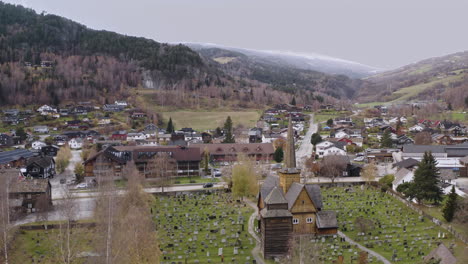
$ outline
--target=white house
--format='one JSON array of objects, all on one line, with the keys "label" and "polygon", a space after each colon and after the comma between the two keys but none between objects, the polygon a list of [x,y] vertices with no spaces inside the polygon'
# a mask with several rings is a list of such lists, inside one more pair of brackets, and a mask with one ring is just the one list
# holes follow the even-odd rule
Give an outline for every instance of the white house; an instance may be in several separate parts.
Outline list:
[{"label": "white house", "polygon": [[146,138],[145,134],[141,133],[137,132],[139,133],[128,133],[127,136],[127,141],[128,141],[145,140]]},{"label": "white house", "polygon": [[424,130],[424,126],[419,124],[417,124],[413,126],[408,129],[411,132],[420,132]]},{"label": "white house", "polygon": [[338,155],[347,155],[347,152],[344,150],[334,146],[332,146],[324,150],[322,155],[321,156],[319,152],[319,157],[321,158],[325,156]]},{"label": "white house", "polygon": [[316,149],[316,153],[317,152],[319,156],[323,156],[324,150],[334,145],[332,142],[327,141],[323,141],[315,145]]},{"label": "white house", "polygon": [[40,107],[37,110],[37,112],[42,112],[40,113],[47,112],[57,112],[57,110],[56,109],[52,107],[47,105],[44,105]]},{"label": "white house", "polygon": [[35,133],[41,133],[46,134],[50,131],[49,130],[47,126],[35,126],[34,125],[33,130]]},{"label": "white house", "polygon": [[348,132],[347,134],[346,132],[342,130],[335,133],[335,138],[341,139],[342,138],[349,138]]},{"label": "white house", "polygon": [[412,181],[414,177],[414,175],[413,171],[411,171],[405,168],[401,168],[400,171],[399,169],[395,175],[395,179],[392,183],[392,189],[396,191],[397,187],[401,184]]},{"label": "white house", "polygon": [[71,149],[81,149],[83,145],[83,140],[80,138],[75,138],[71,139],[68,143]]},{"label": "white house", "polygon": [[98,123],[98,125],[107,125],[111,123],[111,119],[108,117],[101,117],[103,118],[99,118]]},{"label": "white house", "polygon": [[47,145],[46,143],[39,141],[35,141],[31,143],[31,148],[35,150],[40,150],[42,147]]},{"label": "white house", "polygon": [[114,104],[117,105],[127,107],[128,105],[126,101],[115,101]]}]

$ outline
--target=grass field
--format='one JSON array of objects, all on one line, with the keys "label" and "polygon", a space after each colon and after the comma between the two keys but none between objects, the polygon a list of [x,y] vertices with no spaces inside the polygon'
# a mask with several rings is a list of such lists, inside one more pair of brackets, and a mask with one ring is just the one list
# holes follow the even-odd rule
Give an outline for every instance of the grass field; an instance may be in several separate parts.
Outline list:
[{"label": "grass field", "polygon": [[193,193],[174,197],[157,197],[153,210],[161,249],[163,253],[161,263],[221,263],[221,258],[218,254],[221,248],[225,263],[252,263],[251,251],[255,245],[255,241],[248,233],[248,220],[253,210],[249,207],[232,199],[228,194],[218,193],[197,194]]},{"label": "grass field", "polygon": [[175,128],[178,129],[185,127],[190,127],[198,131],[202,131],[210,129],[214,129],[217,127],[222,127],[227,117],[230,116],[233,122],[233,126],[235,127],[240,124],[246,127],[254,127],[260,116],[260,111],[244,111],[246,112],[238,111],[214,111],[210,112],[184,111],[177,111],[175,112],[164,112],[162,113],[165,123],[171,118],[175,125]]},{"label": "grass field", "polygon": [[[60,256],[58,250],[60,245],[56,242],[58,229],[50,230],[34,230],[20,231],[15,240],[9,252],[10,263],[14,264],[18,263],[25,264],[35,263],[48,264],[52,264],[61,263]],[[78,254],[85,252],[93,251],[93,248],[90,241],[91,241],[92,232],[86,228],[79,228],[75,230],[72,243],[77,247],[74,248]],[[87,263],[86,257],[76,257],[73,262],[75,264]]]},{"label": "grass field", "polygon": [[[466,263],[466,245],[456,239],[447,231],[437,226],[428,220],[423,218],[414,211],[395,198],[376,189],[356,186],[350,189],[340,188],[329,188],[321,190],[324,201],[324,207],[328,210],[335,210],[338,216],[339,228],[357,242],[379,253],[390,261],[405,264],[412,264],[417,263],[440,243],[444,243],[448,247],[453,246],[456,256],[462,263]],[[355,220],[359,218],[371,221],[363,227]],[[440,237],[445,232],[445,238]]]}]

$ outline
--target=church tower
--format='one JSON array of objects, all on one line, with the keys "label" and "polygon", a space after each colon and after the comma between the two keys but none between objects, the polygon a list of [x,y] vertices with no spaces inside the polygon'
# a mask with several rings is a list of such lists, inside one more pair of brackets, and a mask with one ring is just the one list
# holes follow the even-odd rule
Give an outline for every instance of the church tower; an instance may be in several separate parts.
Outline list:
[{"label": "church tower", "polygon": [[291,184],[295,182],[300,183],[300,170],[296,166],[295,148],[294,141],[294,131],[292,127],[292,119],[290,114],[289,119],[287,137],[286,147],[285,154],[284,167],[278,172],[279,174],[280,182],[279,182],[284,194],[286,194]]}]

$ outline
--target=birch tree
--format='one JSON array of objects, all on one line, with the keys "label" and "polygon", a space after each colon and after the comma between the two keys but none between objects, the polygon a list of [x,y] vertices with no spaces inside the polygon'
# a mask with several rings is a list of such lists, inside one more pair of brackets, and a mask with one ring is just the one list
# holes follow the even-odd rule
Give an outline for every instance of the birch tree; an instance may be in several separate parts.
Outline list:
[{"label": "birch tree", "polygon": [[9,254],[8,250],[9,244],[11,240],[13,231],[13,227],[10,221],[11,216],[10,213],[10,201],[9,196],[10,188],[15,178],[15,173],[18,173],[14,170],[10,170],[2,169],[0,171],[0,229],[1,235],[0,240],[2,247],[3,255],[2,257],[5,264],[9,264]]}]

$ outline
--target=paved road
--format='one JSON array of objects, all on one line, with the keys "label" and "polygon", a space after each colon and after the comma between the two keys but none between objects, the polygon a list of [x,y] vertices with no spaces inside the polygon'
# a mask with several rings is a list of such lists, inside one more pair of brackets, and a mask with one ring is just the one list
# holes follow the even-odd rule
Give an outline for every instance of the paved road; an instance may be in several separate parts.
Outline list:
[{"label": "paved road", "polygon": [[66,187],[66,185],[64,184],[60,184],[60,179],[64,179],[67,181],[73,180],[75,179],[74,172],[75,166],[82,161],[81,156],[81,150],[72,150],[71,152],[72,156],[70,160],[69,164],[66,169],[62,174],[58,175],[52,179],[50,179],[50,181],[52,188],[52,199],[60,199],[64,197],[65,195],[64,187]]},{"label": "paved road", "polygon": [[309,128],[306,134],[303,139],[300,143],[300,148],[296,151],[296,155],[297,167],[302,168],[304,163],[307,158],[311,156],[313,150],[313,146],[310,141],[312,134],[317,132],[317,125],[314,121],[314,114],[310,114],[310,121]]},{"label": "paved road", "polygon": [[356,245],[357,246],[362,250],[368,252],[368,254],[373,256],[385,264],[390,264],[392,263],[376,252],[369,249],[361,245],[350,238],[340,231],[338,231],[338,235],[341,237],[343,237],[346,241],[352,245]]}]

